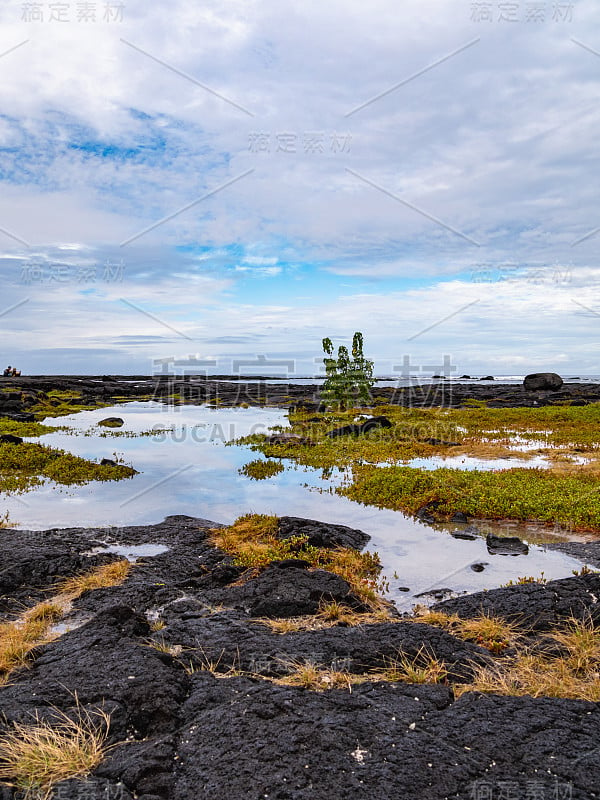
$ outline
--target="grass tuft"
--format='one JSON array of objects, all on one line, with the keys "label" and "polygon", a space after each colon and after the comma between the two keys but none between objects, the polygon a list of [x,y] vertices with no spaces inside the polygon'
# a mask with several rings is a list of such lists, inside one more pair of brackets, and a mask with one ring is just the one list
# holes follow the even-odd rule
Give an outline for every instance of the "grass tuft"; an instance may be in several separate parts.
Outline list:
[{"label": "grass tuft", "polygon": [[301,662],[291,661],[286,666],[290,667],[290,672],[284,676],[273,680],[275,684],[288,686],[299,687],[315,691],[322,691],[332,689],[350,689],[353,684],[362,683],[369,680],[368,676],[355,674],[342,670],[338,670],[321,667],[312,662]]},{"label": "grass tuft", "polygon": [[268,626],[273,632],[281,634],[300,631],[321,630],[341,625],[349,627],[354,627],[365,625],[399,622],[402,618],[390,616],[388,608],[375,609],[371,612],[357,612],[346,606],[335,601],[322,602],[316,614],[297,617],[274,619],[260,619],[256,621]]},{"label": "grass tuft", "polygon": [[569,620],[566,626],[562,631],[554,632],[551,637],[568,653],[567,662],[570,669],[578,675],[585,674],[596,671],[600,668],[600,629],[595,626],[593,620],[589,616],[582,620],[574,619]]},{"label": "grass tuft", "polygon": [[415,621],[442,628],[453,635],[464,640],[473,642],[488,649],[495,654],[502,654],[524,631],[515,623],[510,623],[500,617],[492,616],[483,612],[471,619],[462,619],[456,615],[450,615],[437,611],[431,611],[423,606],[417,606],[415,610]]},{"label": "grass tuft", "polygon": [[492,667],[476,667],[474,680],[471,684],[455,687],[456,696],[468,691],[475,691],[512,696],[526,696],[539,697],[543,696],[586,700],[594,702],[600,701],[600,683],[596,677],[578,676],[570,667],[569,663],[564,659],[546,659],[540,656],[530,655],[521,655],[506,666],[497,664]]},{"label": "grass tuft", "polygon": [[483,613],[478,616],[470,619],[460,620],[456,623],[452,631],[455,635],[467,641],[471,641],[489,650],[495,654],[500,654],[505,651],[520,633],[517,626],[499,617],[494,617]]},{"label": "grass tuft", "polygon": [[8,511],[0,517],[0,529],[5,529],[14,527],[15,523],[11,522],[9,517],[9,513]]},{"label": "grass tuft", "polygon": [[61,711],[56,710],[56,719],[54,723],[40,720],[37,713],[33,724],[14,723],[12,730],[0,738],[0,779],[8,782],[23,794],[24,800],[47,800],[51,797],[54,784],[70,778],[83,778],[100,763],[105,756],[110,717],[103,710],[87,711],[77,703],[76,712],[73,718]]},{"label": "grass tuft", "polygon": [[426,647],[422,646],[413,659],[401,654],[394,658],[386,658],[384,662],[385,666],[383,670],[376,670],[371,677],[381,680],[418,684],[433,683],[447,683],[448,672],[445,664],[428,651]]}]

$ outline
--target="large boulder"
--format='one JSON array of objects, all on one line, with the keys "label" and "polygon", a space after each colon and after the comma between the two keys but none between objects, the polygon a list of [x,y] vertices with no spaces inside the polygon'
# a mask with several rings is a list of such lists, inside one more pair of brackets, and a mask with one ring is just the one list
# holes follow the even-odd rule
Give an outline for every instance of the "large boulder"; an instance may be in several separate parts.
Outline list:
[{"label": "large boulder", "polygon": [[542,390],[553,391],[561,389],[563,385],[563,380],[557,373],[532,373],[525,377],[523,384],[526,391],[538,391]]}]

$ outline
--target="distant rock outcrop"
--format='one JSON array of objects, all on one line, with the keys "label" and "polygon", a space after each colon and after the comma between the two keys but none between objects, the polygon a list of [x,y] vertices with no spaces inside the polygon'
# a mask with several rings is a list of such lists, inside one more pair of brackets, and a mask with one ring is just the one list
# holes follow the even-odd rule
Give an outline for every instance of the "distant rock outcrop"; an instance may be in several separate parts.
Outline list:
[{"label": "distant rock outcrop", "polygon": [[555,391],[561,389],[563,385],[563,380],[557,373],[534,373],[526,376],[523,383],[524,387],[526,391],[541,391],[539,390]]}]

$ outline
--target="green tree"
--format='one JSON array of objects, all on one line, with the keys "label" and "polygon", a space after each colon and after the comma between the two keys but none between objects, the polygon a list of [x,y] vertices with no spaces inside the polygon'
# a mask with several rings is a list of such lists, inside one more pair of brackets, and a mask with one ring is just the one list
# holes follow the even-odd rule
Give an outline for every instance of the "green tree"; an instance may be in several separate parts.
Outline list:
[{"label": "green tree", "polygon": [[373,361],[366,359],[363,353],[363,336],[361,332],[355,332],[352,344],[352,359],[347,348],[343,345],[338,348],[337,358],[333,358],[334,348],[331,339],[325,337],[322,343],[325,354],[324,362],[327,376],[321,393],[322,399],[331,407],[342,410],[361,404],[369,403],[371,399],[371,392],[374,382],[372,377],[373,371]]}]

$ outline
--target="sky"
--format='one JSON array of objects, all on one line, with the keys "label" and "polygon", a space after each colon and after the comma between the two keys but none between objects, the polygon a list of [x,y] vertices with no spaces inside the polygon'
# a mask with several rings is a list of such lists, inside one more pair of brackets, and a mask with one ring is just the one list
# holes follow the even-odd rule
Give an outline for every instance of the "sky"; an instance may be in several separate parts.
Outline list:
[{"label": "sky", "polygon": [[3,0],[0,17],[0,358],[30,374],[146,374],[169,371],[313,375],[322,368],[322,337],[347,345],[359,329],[379,374],[420,376],[437,372],[510,375],[552,370],[565,376],[600,373],[600,201],[599,160],[600,21],[596,2],[464,2],[460,0],[302,0],[202,0],[22,3]]}]

